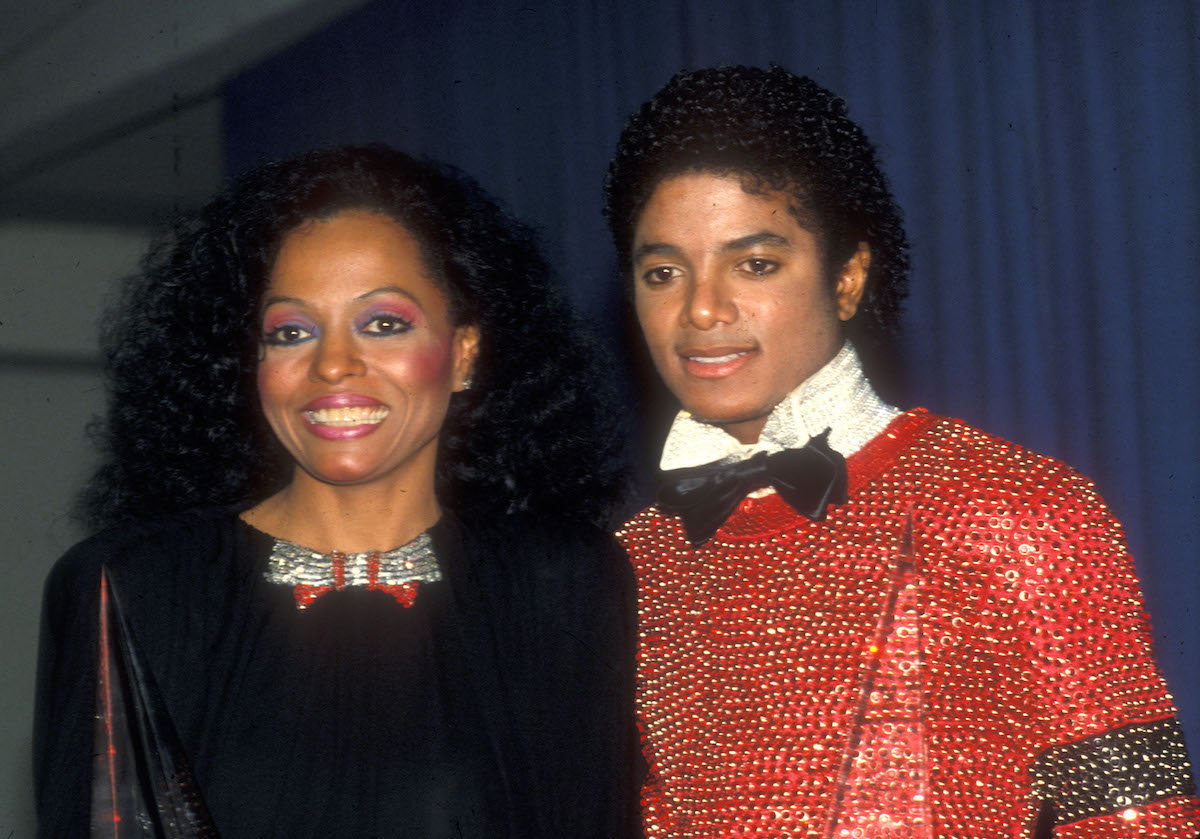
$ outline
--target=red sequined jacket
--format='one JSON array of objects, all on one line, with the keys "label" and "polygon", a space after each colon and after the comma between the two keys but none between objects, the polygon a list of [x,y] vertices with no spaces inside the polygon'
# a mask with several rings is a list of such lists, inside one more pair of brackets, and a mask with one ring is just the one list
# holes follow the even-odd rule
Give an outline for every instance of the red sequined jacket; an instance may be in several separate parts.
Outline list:
[{"label": "red sequined jacket", "polygon": [[707,545],[691,547],[678,520],[651,506],[619,533],[635,564],[640,594],[639,708],[649,775],[643,798],[649,837],[956,837],[1194,837],[1200,834],[1200,812],[1173,703],[1153,660],[1148,622],[1121,529],[1088,481],[1066,466],[956,422],[918,410],[905,413],[849,460],[850,498],[819,523],[799,517],[776,495],[746,499]]}]

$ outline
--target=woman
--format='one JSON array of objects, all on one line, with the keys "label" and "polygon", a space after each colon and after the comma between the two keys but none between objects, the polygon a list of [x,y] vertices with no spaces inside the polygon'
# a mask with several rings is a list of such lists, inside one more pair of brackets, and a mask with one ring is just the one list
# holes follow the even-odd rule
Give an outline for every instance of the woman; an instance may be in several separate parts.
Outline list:
[{"label": "woman", "polygon": [[110,527],[64,556],[47,580],[35,739],[37,795],[42,836],[79,836],[150,824],[160,835],[492,837],[625,835],[634,823],[631,579],[602,526],[621,485],[617,444],[597,389],[599,358],[579,339],[528,232],[457,172],[379,146],[314,152],[252,172],[232,185],[148,258],[145,272],[131,283],[107,340],[111,405],[103,437],[109,457],[83,496],[92,521]]}]

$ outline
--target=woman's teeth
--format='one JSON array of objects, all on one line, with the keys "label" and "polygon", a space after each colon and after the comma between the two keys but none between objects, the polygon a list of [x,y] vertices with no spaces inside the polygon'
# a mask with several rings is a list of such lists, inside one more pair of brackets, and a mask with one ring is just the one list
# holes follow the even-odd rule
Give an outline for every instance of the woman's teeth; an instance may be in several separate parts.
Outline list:
[{"label": "woman's teeth", "polygon": [[338,427],[376,424],[382,421],[389,413],[389,409],[384,406],[353,406],[351,407],[327,408],[304,412],[307,419],[314,424]]}]

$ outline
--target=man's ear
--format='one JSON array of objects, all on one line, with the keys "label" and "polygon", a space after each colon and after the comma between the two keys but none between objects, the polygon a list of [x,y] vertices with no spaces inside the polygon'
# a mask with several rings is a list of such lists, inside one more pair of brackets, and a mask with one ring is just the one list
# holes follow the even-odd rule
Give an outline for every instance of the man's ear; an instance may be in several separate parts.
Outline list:
[{"label": "man's ear", "polygon": [[836,308],[839,319],[844,322],[849,320],[857,313],[858,307],[864,293],[869,271],[871,258],[870,247],[867,242],[860,242],[856,251],[842,268],[835,289]]}]

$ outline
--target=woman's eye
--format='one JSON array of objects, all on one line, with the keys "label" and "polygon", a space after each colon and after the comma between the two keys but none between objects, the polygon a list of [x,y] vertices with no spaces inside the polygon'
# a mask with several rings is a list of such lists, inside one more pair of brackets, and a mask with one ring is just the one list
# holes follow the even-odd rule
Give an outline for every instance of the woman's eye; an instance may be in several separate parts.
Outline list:
[{"label": "woman's eye", "polygon": [[772,273],[778,269],[779,264],[771,260],[762,258],[751,258],[744,261],[743,265],[749,272],[759,276],[764,276]]},{"label": "woman's eye", "polygon": [[670,266],[658,266],[643,273],[642,278],[643,282],[650,285],[660,285],[671,281],[676,275],[676,269]]},{"label": "woman's eye", "polygon": [[379,315],[370,319],[362,328],[363,333],[380,336],[400,334],[410,330],[413,324],[405,318],[395,315]]},{"label": "woman's eye", "polygon": [[283,346],[301,343],[313,337],[313,332],[301,326],[293,324],[284,324],[266,332],[264,340],[268,345]]}]

